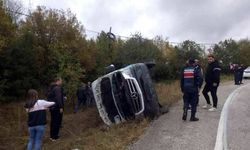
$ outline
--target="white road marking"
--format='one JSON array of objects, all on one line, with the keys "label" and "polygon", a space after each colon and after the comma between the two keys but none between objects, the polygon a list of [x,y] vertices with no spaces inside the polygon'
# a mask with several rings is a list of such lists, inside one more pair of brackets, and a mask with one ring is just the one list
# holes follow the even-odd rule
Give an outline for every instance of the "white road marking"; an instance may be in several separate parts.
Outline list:
[{"label": "white road marking", "polygon": [[215,145],[214,150],[226,150],[228,149],[227,138],[227,125],[228,113],[229,107],[232,103],[235,97],[239,94],[240,90],[246,86],[248,85],[243,85],[245,86],[242,86],[233,91],[228,97],[223,107],[221,114],[219,123],[217,132],[217,136]]}]

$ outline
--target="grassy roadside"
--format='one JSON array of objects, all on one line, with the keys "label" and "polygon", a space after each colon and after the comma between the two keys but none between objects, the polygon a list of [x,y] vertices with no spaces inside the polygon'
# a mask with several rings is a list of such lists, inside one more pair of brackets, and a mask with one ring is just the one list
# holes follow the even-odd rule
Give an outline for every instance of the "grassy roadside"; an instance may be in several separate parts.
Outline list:
[{"label": "grassy roadside", "polygon": [[[95,107],[91,108],[87,108],[83,110],[76,114],[69,111],[64,115],[63,122],[63,127],[61,131],[61,139],[55,142],[51,142],[49,139],[49,126],[47,126],[46,132],[43,141],[42,150],[66,150],[77,149],[81,150],[85,149],[90,150],[110,150],[125,149],[127,145],[135,141],[143,134],[145,130],[149,125],[150,121],[146,119],[127,122],[122,124],[112,126],[111,128],[107,128],[103,123]],[[1,114],[0,119],[1,123],[0,128],[0,149],[10,149],[21,150],[25,149],[26,144],[28,139],[28,134],[26,122],[27,117],[25,112],[23,108],[23,103],[12,103],[0,107],[0,112]],[[162,105],[168,105],[168,106],[177,101],[181,98],[181,94],[179,88],[179,81],[174,81],[170,83],[158,83],[155,85],[159,100]]]},{"label": "grassy roadside", "polygon": [[221,77],[221,82],[234,81],[234,77],[233,74],[227,75],[229,74],[222,74]]},{"label": "grassy roadside", "polygon": [[174,103],[181,99],[182,93],[181,95],[180,86],[179,80],[175,80],[177,81],[173,81],[169,83],[162,82],[155,85],[156,90],[158,98],[159,98],[159,102],[163,105],[165,106],[169,106]]}]

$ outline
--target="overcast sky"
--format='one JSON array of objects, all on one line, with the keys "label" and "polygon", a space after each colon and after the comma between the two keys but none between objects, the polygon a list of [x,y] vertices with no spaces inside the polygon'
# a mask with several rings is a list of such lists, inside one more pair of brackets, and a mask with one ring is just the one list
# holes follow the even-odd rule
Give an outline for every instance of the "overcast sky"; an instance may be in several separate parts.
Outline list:
[{"label": "overcast sky", "polygon": [[108,31],[111,26],[113,33],[128,37],[137,32],[141,33],[143,37],[152,38],[158,35],[160,35],[172,42],[181,42],[185,40],[192,40],[198,43],[216,43],[222,40],[230,38],[237,40],[249,37],[250,35],[250,0],[29,0],[22,0],[26,8],[30,7],[34,9],[37,5],[42,5],[50,8],[65,9],[69,8],[77,17],[87,30],[86,32],[87,36],[92,36],[97,34],[88,31],[88,30],[101,31]]}]

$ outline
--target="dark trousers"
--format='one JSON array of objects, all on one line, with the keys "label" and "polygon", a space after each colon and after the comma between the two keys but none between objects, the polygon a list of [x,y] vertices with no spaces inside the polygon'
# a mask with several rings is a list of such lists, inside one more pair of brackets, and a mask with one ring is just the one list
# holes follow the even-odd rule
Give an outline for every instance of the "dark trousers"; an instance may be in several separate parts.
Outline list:
[{"label": "dark trousers", "polygon": [[50,138],[54,139],[58,139],[59,137],[59,130],[61,126],[62,120],[62,113],[60,113],[60,109],[59,108],[55,108],[50,110],[51,116],[50,132]]},{"label": "dark trousers", "polygon": [[81,105],[85,106],[86,104],[86,98],[84,99],[79,99],[78,97],[77,106],[76,104],[74,112],[76,113],[79,109]]},{"label": "dark trousers", "polygon": [[184,109],[188,109],[189,105],[191,105],[191,110],[194,114],[196,112],[197,102],[197,92],[192,92],[184,91],[183,99],[184,101]]},{"label": "dark trousers", "polygon": [[240,73],[239,72],[235,72],[234,75],[234,80],[236,85],[240,83]]},{"label": "dark trousers", "polygon": [[243,75],[242,71],[239,76],[239,83],[242,84]]},{"label": "dark trousers", "polygon": [[210,99],[208,93],[209,92],[211,92],[211,94],[213,102],[213,107],[217,108],[217,104],[218,100],[217,95],[217,91],[218,85],[216,86],[211,85],[207,84],[206,84],[202,92],[206,100],[207,104],[212,104],[210,103]]},{"label": "dark trousers", "polygon": [[200,105],[199,104],[199,95],[200,97],[199,93],[199,91],[196,96],[197,100],[196,101],[196,106]]}]

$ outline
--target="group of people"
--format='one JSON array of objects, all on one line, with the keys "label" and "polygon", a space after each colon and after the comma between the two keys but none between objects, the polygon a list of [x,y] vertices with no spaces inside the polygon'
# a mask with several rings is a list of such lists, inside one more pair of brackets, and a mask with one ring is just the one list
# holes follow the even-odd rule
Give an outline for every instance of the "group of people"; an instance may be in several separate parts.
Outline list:
[{"label": "group of people", "polygon": [[245,69],[242,63],[241,65],[238,64],[230,64],[230,68],[234,73],[234,79],[235,85],[237,85],[244,84],[242,82],[244,70]]},{"label": "group of people", "polygon": [[76,113],[79,109],[81,105],[85,106],[89,106],[93,104],[94,104],[94,98],[91,86],[91,82],[88,82],[87,85],[85,83],[81,83],[81,84],[77,90],[76,94],[77,98],[77,103],[75,107],[74,113]]},{"label": "group of people", "polygon": [[[199,93],[203,83],[203,72],[201,68],[197,59],[195,60],[193,59],[189,59],[186,64],[182,71],[181,76],[181,90],[183,93],[183,102],[184,100],[183,113],[182,120],[186,121],[187,117],[188,109],[189,109],[191,105],[191,114],[190,121],[198,121],[199,119],[195,116],[196,112],[196,109],[199,102]],[[209,109],[209,111],[216,111],[217,107],[218,98],[217,97],[217,89],[219,85],[220,81],[220,75],[221,69],[218,62],[212,54],[209,54],[207,58],[208,62],[208,65],[205,72],[205,83],[206,83],[202,92],[206,100],[206,105],[202,106],[204,107],[202,108]],[[212,99],[213,101],[213,105],[211,105],[211,102],[208,93],[211,92]]]},{"label": "group of people", "polygon": [[[32,89],[28,90],[26,103],[25,104],[25,108],[28,114],[28,125],[29,139],[27,147],[27,150],[32,150],[33,148],[36,150],[40,150],[41,148],[42,137],[43,137],[45,131],[46,119],[46,109],[49,109],[51,115],[50,128],[50,139],[51,141],[55,141],[60,138],[59,137],[59,131],[62,126],[62,121],[64,108],[64,104],[65,96],[64,91],[62,87],[62,78],[58,77],[56,77],[51,83],[47,93],[47,100],[39,99],[37,90]],[[86,104],[86,101],[89,101],[89,104],[93,103],[92,91],[90,95],[91,87],[91,83],[89,82],[87,86],[84,83],[77,91],[78,102],[77,104],[74,111],[76,112],[79,108],[79,107],[82,103]],[[91,100],[87,98],[90,96]]]},{"label": "group of people", "polygon": [[[46,122],[46,109],[49,108],[51,116],[50,127],[50,141],[56,141],[59,137],[59,131],[62,124],[62,120],[64,108],[64,94],[62,86],[62,80],[60,77],[56,77],[51,84],[48,91],[47,98],[49,100],[38,99],[38,93],[35,89],[30,89],[27,94],[27,100],[25,106],[26,110],[28,113],[28,121],[29,141],[27,146],[27,150],[32,150],[33,146],[36,150],[40,150],[42,138],[44,134]],[[203,73],[198,60],[189,59],[187,63],[182,72],[181,81],[181,89],[183,93],[184,106],[183,109],[184,110],[182,118],[184,120],[188,119],[187,118],[188,109],[191,107],[191,114],[190,121],[196,121],[200,120],[195,116],[197,106],[199,102],[199,94],[203,81]],[[215,59],[213,55],[208,55],[208,65],[205,74],[205,80],[206,84],[202,92],[206,100],[207,104],[202,108],[209,108],[209,111],[215,111],[217,107],[217,102],[218,100],[216,92],[220,82],[220,74],[221,68],[219,67],[219,63]],[[81,104],[86,105],[86,103],[93,104],[93,95],[90,83],[86,84],[82,83],[76,93],[78,100],[77,104],[75,108],[74,112],[78,111]],[[207,92],[211,92],[213,102],[213,106],[212,106]]]},{"label": "group of people", "polygon": [[42,138],[44,134],[45,130],[46,120],[46,109],[52,106],[53,105],[55,105],[55,102],[50,102],[38,98],[38,93],[36,90],[32,89],[28,90],[27,99],[25,106],[26,110],[28,113],[28,125],[29,139],[27,147],[27,150],[32,150],[34,146],[34,149],[36,150],[40,150]]},{"label": "group of people", "polygon": [[48,109],[49,108],[51,116],[50,129],[50,138],[52,141],[56,141],[59,137],[59,130],[61,126],[63,114],[64,101],[64,97],[62,85],[62,80],[60,77],[56,77],[51,84],[49,88],[47,96],[48,100],[39,99],[37,90],[32,89],[28,90],[26,104],[25,102],[25,107],[28,114],[28,121],[29,141],[27,146],[27,150],[32,150],[34,146],[34,150],[40,150],[41,146],[42,137],[43,137],[45,131],[46,119],[46,109]]}]

